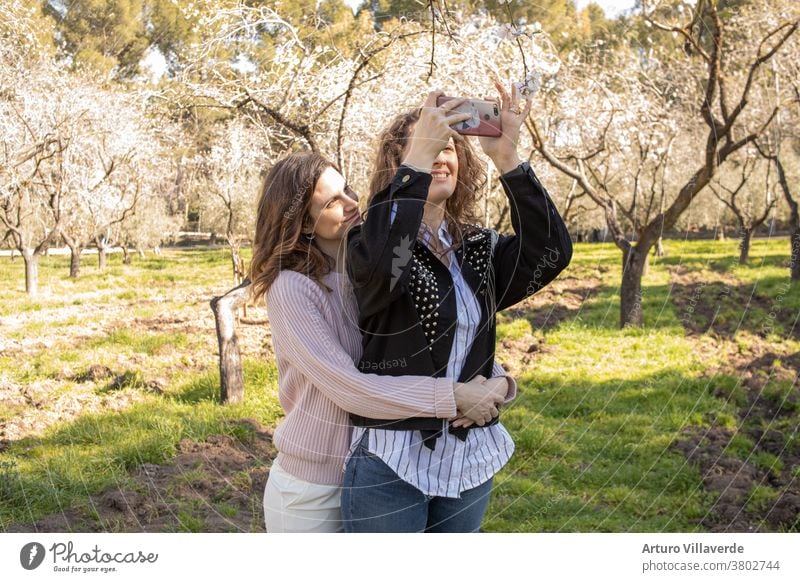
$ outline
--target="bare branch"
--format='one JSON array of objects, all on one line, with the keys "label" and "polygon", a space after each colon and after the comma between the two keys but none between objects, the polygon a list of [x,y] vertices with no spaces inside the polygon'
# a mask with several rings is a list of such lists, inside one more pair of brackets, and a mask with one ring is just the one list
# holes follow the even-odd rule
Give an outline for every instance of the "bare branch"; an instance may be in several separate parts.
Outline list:
[{"label": "bare branch", "polygon": [[302,137],[308,144],[311,150],[318,153],[319,149],[315,139],[308,125],[303,124],[287,119],[284,115],[255,98],[246,88],[245,90],[247,97],[236,105],[240,110],[246,105],[251,102],[275,121]]},{"label": "bare branch", "polygon": [[[747,78],[738,103],[726,120],[726,124],[723,132],[728,133],[733,124],[744,109],[747,103],[747,99],[752,86],[754,77],[759,67],[772,58],[784,44],[796,31],[800,25],[800,18],[792,22],[788,22],[784,23],[769,33],[762,39],[758,47],[756,60],[750,66]],[[765,45],[772,37],[778,35],[781,31],[785,31],[779,39],[767,52],[761,53]]]}]

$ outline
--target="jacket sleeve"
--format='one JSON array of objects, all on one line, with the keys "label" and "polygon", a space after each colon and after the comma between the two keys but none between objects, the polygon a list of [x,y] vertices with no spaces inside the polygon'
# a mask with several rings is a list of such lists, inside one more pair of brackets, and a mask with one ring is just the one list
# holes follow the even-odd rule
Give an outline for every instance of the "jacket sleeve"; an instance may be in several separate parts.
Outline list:
[{"label": "jacket sleeve", "polygon": [[452,378],[435,378],[424,376],[391,376],[361,373],[341,345],[322,308],[325,299],[323,290],[311,280],[299,273],[283,272],[268,290],[266,298],[276,355],[298,369],[319,391],[345,411],[370,418],[387,419],[422,417],[453,418],[457,413],[453,392],[454,384]]},{"label": "jacket sleeve", "polygon": [[374,197],[368,209],[364,223],[348,232],[347,258],[346,262],[348,275],[353,284],[359,291],[359,307],[363,318],[380,311],[398,297],[409,275],[413,248],[422,219],[428,188],[432,180],[430,173],[419,172],[407,166],[401,166],[389,186]]},{"label": "jacket sleeve", "polygon": [[528,164],[524,163],[499,178],[509,200],[512,226],[515,234],[499,236],[492,259],[495,276],[496,310],[500,311],[535,293],[555,278],[570,263],[572,255],[572,242],[566,227],[552,200]]},{"label": "jacket sleeve", "polygon": [[492,376],[495,377],[503,376],[508,380],[509,388],[503,403],[505,405],[517,398],[518,388],[515,378],[508,374],[504,368],[495,360],[494,362]]}]

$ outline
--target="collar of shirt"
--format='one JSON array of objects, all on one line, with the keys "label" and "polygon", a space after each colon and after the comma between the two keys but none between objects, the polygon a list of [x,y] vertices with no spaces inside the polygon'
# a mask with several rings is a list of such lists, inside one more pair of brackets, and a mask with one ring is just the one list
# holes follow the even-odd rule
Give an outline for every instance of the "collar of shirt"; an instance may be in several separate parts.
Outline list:
[{"label": "collar of shirt", "polygon": [[[445,251],[445,255],[452,250],[453,240],[449,232],[447,219],[443,219],[438,230],[438,238],[443,243]],[[432,230],[422,221],[417,234],[417,239],[424,244],[431,250],[430,241],[433,235]],[[396,201],[391,205],[390,216],[390,225],[394,222],[397,212],[397,203]]]},{"label": "collar of shirt", "polygon": [[[443,245],[445,255],[452,250],[453,240],[448,229],[448,224],[446,220],[443,220],[440,225],[438,231],[438,239]],[[417,237],[421,241],[432,251],[430,241],[433,236],[433,231],[428,225],[421,221]]]}]

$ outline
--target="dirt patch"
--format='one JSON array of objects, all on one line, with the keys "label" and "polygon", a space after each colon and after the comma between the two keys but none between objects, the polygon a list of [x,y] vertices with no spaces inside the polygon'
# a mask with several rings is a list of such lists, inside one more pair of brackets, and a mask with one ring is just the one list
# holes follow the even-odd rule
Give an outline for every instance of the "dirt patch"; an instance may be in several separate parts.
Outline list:
[{"label": "dirt patch", "polygon": [[[39,379],[23,384],[14,381],[8,376],[0,377],[0,403],[8,407],[15,407],[15,415],[0,420],[0,441],[13,441],[42,434],[49,427],[59,422],[70,421],[87,414],[123,410],[133,404],[145,400],[147,393],[162,393],[164,388],[162,380],[145,380],[139,372],[126,371],[117,375],[105,366],[94,365],[76,374],[66,370],[59,372],[54,378]],[[63,389],[63,380],[70,380],[78,382],[68,390]]]},{"label": "dirt patch", "polygon": [[[741,435],[744,439],[737,447],[731,441],[734,435],[731,430],[716,425],[710,428],[688,427],[673,447],[699,468],[704,488],[715,495],[716,499],[701,524],[713,532],[800,531],[800,481],[795,474],[800,464],[800,441],[796,438],[800,421],[800,384],[797,379],[800,368],[800,352],[776,351],[777,344],[766,342],[757,335],[743,333],[737,342],[706,336],[697,339],[699,353],[714,351],[716,356],[724,355],[722,365],[708,370],[705,375],[712,384],[719,374],[735,377],[739,382],[733,387],[716,387],[714,395],[736,405]],[[743,451],[741,443],[748,443]]]},{"label": "dirt patch", "polygon": [[127,326],[133,329],[138,329],[145,330],[149,332],[174,333],[195,334],[200,333],[204,334],[208,333],[210,328],[206,325],[198,325],[196,319],[186,315],[186,317],[162,317],[140,318],[134,318]]},{"label": "dirt patch", "polygon": [[78,374],[74,377],[75,381],[81,383],[89,381],[94,382],[99,382],[114,375],[113,371],[106,366],[94,364],[89,367],[86,371]]},{"label": "dirt patch", "polygon": [[[722,427],[712,427],[708,429],[697,427],[687,427],[683,432],[683,437],[672,446],[699,468],[704,488],[715,495],[714,503],[699,523],[712,532],[800,531],[800,492],[797,487],[786,487],[783,481],[775,478],[772,472],[763,470],[752,463],[733,457],[726,450],[734,433]],[[770,493],[766,502],[759,507],[756,488],[763,490],[773,489],[775,493]]]},{"label": "dirt patch", "polygon": [[749,492],[756,483],[757,469],[749,464],[725,455],[723,451],[729,443],[732,434],[724,428],[714,427],[706,430],[699,427],[688,427],[682,431],[683,437],[673,445],[675,450],[679,451],[692,463],[699,466],[703,485],[706,490],[716,494],[716,498],[710,510],[701,520],[701,524],[712,532],[757,532],[758,524],[755,518],[746,512],[745,507]]},{"label": "dirt patch", "polygon": [[11,525],[6,532],[161,532],[190,531],[217,532],[265,532],[263,517],[263,493],[271,464],[276,452],[272,444],[272,432],[250,418],[232,423],[252,436],[243,442],[228,435],[212,435],[203,442],[182,439],[176,457],[165,465],[143,464],[130,475],[134,485],[111,489],[89,497],[85,506],[46,516],[33,523]]},{"label": "dirt patch", "polygon": [[517,377],[521,376],[534,362],[539,357],[543,354],[552,352],[552,347],[547,345],[545,336],[537,334],[537,335],[527,334],[519,339],[506,338],[501,342],[496,351],[497,362],[512,376]]}]

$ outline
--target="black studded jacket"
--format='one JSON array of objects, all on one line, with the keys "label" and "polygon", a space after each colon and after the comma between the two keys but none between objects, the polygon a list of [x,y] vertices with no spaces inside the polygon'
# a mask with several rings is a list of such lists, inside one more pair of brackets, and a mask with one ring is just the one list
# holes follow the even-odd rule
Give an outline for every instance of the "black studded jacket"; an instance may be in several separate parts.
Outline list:
[{"label": "black studded jacket", "polygon": [[[456,301],[450,270],[417,237],[432,176],[402,165],[390,185],[373,198],[363,224],[352,229],[348,234],[347,267],[359,308],[359,323],[363,336],[363,355],[358,367],[363,371],[389,375],[422,375],[441,377],[445,375],[457,324]],[[517,303],[549,283],[569,264],[572,254],[571,238],[554,204],[528,164],[524,163],[499,178],[509,200],[514,235],[499,235],[493,230],[472,226],[463,229],[462,242],[455,251],[464,278],[474,292],[481,307],[481,321],[458,381],[465,382],[479,374],[491,378],[495,351],[495,313]],[[442,420],[433,418],[399,419],[395,421],[379,420],[350,415],[355,425],[387,429],[435,431],[442,428]],[[467,430],[450,428],[463,439]],[[396,212],[392,221],[392,206]]]}]

